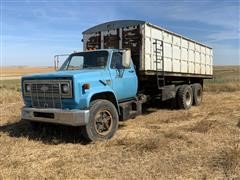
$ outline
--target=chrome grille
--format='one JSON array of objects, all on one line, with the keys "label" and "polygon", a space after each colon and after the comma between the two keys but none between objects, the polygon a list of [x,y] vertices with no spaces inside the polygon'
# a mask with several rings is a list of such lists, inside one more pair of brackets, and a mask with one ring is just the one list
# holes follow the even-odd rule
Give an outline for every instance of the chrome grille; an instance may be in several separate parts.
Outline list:
[{"label": "chrome grille", "polygon": [[62,108],[61,92],[60,81],[56,80],[34,80],[34,81],[27,82],[31,84],[31,90],[30,95],[31,99],[32,107],[39,108]]}]

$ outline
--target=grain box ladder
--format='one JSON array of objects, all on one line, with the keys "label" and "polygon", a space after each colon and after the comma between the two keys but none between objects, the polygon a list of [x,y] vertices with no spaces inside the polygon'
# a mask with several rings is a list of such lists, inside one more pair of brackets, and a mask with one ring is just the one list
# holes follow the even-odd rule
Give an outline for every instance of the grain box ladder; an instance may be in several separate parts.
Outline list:
[{"label": "grain box ladder", "polygon": [[[157,85],[159,90],[163,88],[165,85],[165,78],[164,67],[163,48],[163,41],[155,39],[155,42],[153,43],[155,46],[155,55],[156,73]],[[161,66],[161,67],[158,66],[162,65]]]}]

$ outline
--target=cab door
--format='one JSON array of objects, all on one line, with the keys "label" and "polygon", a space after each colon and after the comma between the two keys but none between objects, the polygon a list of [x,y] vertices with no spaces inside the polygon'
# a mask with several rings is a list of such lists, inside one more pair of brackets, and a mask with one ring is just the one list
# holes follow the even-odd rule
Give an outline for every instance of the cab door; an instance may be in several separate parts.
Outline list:
[{"label": "cab door", "polygon": [[137,89],[138,83],[136,73],[133,65],[131,62],[131,66],[128,68],[124,68],[123,65],[123,61],[122,52],[113,52],[112,55],[109,71],[110,71],[111,79],[111,85],[116,95],[118,100],[125,100],[135,97],[137,93]]}]

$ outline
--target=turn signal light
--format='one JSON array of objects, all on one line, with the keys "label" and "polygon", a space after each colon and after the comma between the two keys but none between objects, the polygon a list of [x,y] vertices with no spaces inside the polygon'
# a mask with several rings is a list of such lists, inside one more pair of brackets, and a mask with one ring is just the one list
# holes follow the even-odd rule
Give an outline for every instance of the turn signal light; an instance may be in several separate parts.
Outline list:
[{"label": "turn signal light", "polygon": [[86,83],[87,84],[83,84],[83,88],[84,90],[89,89],[90,89],[90,84]]}]

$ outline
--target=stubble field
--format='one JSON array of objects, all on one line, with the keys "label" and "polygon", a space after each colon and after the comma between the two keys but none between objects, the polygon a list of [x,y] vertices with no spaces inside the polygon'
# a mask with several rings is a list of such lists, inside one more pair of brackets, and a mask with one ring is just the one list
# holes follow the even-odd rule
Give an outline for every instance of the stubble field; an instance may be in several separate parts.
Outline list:
[{"label": "stubble field", "polygon": [[81,138],[78,128],[74,128],[50,125],[44,126],[42,130],[34,131],[28,123],[20,120],[20,109],[23,105],[20,93],[20,86],[19,80],[1,80],[0,93],[0,179],[41,179],[45,178],[58,179],[140,179],[229,179],[240,179],[240,66],[235,67],[215,67],[214,72],[214,80],[206,82],[203,103],[197,107],[192,107],[189,111],[172,109],[168,105],[159,107],[149,106],[144,108],[144,114],[134,119],[120,123],[119,129],[113,139],[107,141],[88,144]]}]

